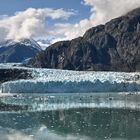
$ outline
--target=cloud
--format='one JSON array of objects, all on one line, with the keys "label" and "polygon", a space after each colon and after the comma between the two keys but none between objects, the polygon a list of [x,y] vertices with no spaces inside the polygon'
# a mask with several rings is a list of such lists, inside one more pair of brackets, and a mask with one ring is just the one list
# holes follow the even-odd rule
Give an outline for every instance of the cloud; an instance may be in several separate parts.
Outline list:
[{"label": "cloud", "polygon": [[129,11],[138,7],[140,7],[140,0],[81,0],[83,1],[81,3],[85,6],[90,6],[91,9],[88,18],[82,19],[78,22],[73,24],[67,23],[56,23],[54,24],[50,27],[46,26],[46,19],[48,23],[50,18],[53,20],[58,19],[62,19],[66,20],[71,16],[76,14],[76,12],[72,10],[68,11],[66,11],[62,9],[56,9],[48,8],[40,9],[30,8],[24,11],[18,12],[14,14],[16,15],[9,17],[5,15],[1,16],[0,17],[0,41],[4,40],[5,39],[11,39],[18,40],[24,38],[32,38],[43,37],[47,39],[48,38],[53,38],[51,42],[52,43],[62,40],[68,40],[81,36],[85,33],[85,31],[94,26],[101,24],[103,24],[112,19],[120,16],[127,13]]},{"label": "cloud", "polygon": [[[140,7],[140,0],[83,0],[82,4],[86,5],[91,7],[91,9],[90,13],[89,18],[79,21],[79,23],[71,24],[56,24],[55,27],[55,34],[62,35],[64,35],[60,38],[55,40],[68,39],[72,39],[76,37],[81,36],[85,33],[86,30],[94,26],[101,24],[103,24],[112,19],[120,16],[125,14],[129,11],[134,9]],[[55,42],[55,41],[56,40],[52,41]]]},{"label": "cloud", "polygon": [[11,39],[18,40],[24,38],[28,38],[42,36],[46,36],[49,34],[45,26],[45,20],[46,18],[50,18],[53,19],[51,20],[63,18],[61,19],[67,19],[71,16],[75,14],[74,11],[66,11],[62,9],[50,9],[52,8],[38,9],[30,8],[26,10],[21,12],[16,12],[15,15],[10,17],[6,16],[1,16],[0,21],[0,32],[1,36],[0,37],[0,41],[2,41],[6,39]]},{"label": "cloud", "polygon": [[89,19],[94,25],[103,24],[112,19],[127,13],[127,12],[136,8],[140,7],[140,1],[138,0],[132,0],[134,1],[130,0],[84,0],[86,6],[87,5],[91,6],[91,14]]}]

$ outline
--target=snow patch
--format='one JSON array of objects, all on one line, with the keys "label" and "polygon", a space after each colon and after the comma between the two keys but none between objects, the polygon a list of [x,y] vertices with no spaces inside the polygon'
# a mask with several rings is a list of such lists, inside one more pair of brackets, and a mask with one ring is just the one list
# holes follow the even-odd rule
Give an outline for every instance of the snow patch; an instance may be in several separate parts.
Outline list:
[{"label": "snow patch", "polygon": [[0,43],[0,48],[3,48],[4,46],[4,48],[16,45],[17,44],[23,45],[31,47],[40,51],[42,50],[40,46],[35,40],[31,39],[23,39],[19,40],[15,41],[17,40],[8,40],[1,42]]}]

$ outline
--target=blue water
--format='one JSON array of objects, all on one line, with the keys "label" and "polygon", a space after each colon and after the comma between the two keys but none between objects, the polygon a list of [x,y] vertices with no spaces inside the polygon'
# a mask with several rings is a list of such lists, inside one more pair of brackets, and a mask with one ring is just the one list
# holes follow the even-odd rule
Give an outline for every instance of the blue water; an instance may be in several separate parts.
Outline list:
[{"label": "blue water", "polygon": [[140,140],[140,95],[136,93],[87,93],[77,93],[73,94],[63,93],[64,94],[58,93],[60,94],[17,94],[6,96],[0,96],[0,140],[101,140],[105,139],[110,140]]}]

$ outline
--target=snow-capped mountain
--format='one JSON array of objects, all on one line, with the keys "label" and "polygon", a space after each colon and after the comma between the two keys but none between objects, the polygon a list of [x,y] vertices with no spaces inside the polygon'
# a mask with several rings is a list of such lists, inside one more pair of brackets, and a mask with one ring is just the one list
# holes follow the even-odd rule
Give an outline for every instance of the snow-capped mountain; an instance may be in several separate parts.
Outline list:
[{"label": "snow-capped mountain", "polygon": [[23,39],[19,41],[8,40],[1,42],[0,43],[0,63],[15,62],[22,62],[32,57],[42,50],[40,46],[37,42],[32,39]]}]

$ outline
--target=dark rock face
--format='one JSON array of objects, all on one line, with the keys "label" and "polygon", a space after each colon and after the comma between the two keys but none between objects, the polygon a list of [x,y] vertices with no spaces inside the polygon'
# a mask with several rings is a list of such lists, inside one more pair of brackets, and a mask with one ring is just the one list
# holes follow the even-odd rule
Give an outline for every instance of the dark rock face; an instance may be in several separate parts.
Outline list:
[{"label": "dark rock face", "polygon": [[4,68],[5,69],[0,69],[0,83],[6,82],[7,81],[11,81],[21,79],[28,79],[32,78],[31,73],[29,70],[21,69],[15,69],[17,68],[12,69],[8,69]]},{"label": "dark rock face", "polygon": [[51,68],[61,69],[78,70],[83,70],[106,71],[140,71],[140,7],[130,12],[126,15],[112,20],[104,25],[100,25],[96,27],[91,28],[85,33],[83,37],[76,38],[70,41],[64,41],[53,44],[44,51],[43,51],[30,60],[28,64],[30,66],[36,67]]},{"label": "dark rock face", "polygon": [[0,100],[0,110],[3,111],[12,111],[10,110],[15,111],[26,111],[29,107],[26,105],[15,105],[2,103]]},{"label": "dark rock face", "polygon": [[14,62],[18,63],[16,62],[22,62],[34,56],[41,51],[41,48],[39,48],[39,45],[33,41],[32,41],[28,39],[25,39],[20,42],[15,42],[11,40],[10,40],[3,42],[0,43],[0,63]]}]

